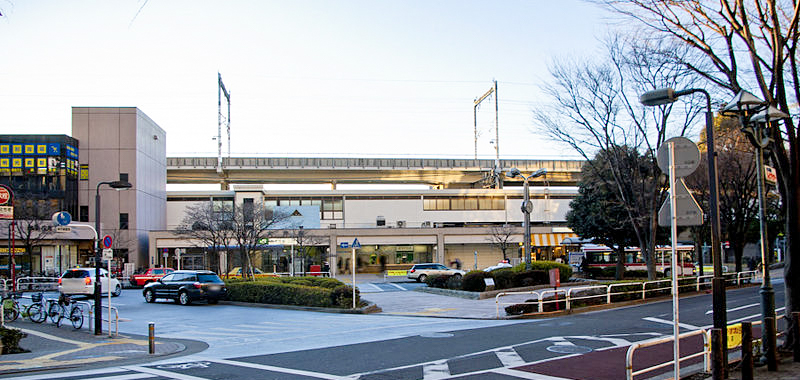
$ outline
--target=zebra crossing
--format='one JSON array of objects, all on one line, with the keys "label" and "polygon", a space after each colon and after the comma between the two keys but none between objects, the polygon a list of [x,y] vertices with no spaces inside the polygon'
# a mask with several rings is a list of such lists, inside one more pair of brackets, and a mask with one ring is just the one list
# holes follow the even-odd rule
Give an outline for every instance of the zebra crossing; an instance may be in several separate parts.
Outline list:
[{"label": "zebra crossing", "polygon": [[130,365],[94,370],[42,374],[17,377],[21,380],[72,379],[82,379],[90,376],[94,379],[111,380],[152,379],[205,380],[236,378],[309,379],[343,380],[414,379],[435,380],[479,377],[484,374],[496,374],[512,379],[560,380],[561,378],[537,373],[529,368],[534,364],[581,355],[577,353],[569,354],[554,351],[547,359],[533,359],[532,351],[546,350],[550,347],[578,347],[582,350],[599,351],[628,346],[631,342],[654,337],[655,333],[598,336],[569,336],[549,337],[511,346],[501,347],[445,359],[438,359],[427,362],[410,364],[376,371],[359,372],[356,363],[349,373],[327,373],[309,368],[287,367],[277,362],[270,364],[270,355],[232,359],[204,358],[184,362],[138,365]]}]

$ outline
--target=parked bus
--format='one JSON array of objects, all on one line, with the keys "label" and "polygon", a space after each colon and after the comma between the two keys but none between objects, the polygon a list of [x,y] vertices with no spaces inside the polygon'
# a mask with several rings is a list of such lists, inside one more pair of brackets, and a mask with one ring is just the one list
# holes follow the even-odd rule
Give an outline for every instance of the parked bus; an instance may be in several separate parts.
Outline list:
[{"label": "parked bus", "polygon": [[[575,250],[569,253],[569,261],[571,266],[580,266],[582,260],[586,260],[586,265],[591,268],[599,268],[616,267],[617,259],[617,254],[608,247],[603,245],[586,243],[580,245],[580,251]],[[680,260],[678,264],[679,271],[678,275],[686,276],[695,275],[694,254],[694,246],[678,244],[676,248]],[[668,277],[671,273],[671,246],[656,246],[656,271],[663,274]],[[625,257],[624,266],[626,270],[646,270],[647,268],[642,256],[641,251],[638,247],[627,247],[625,250]]]}]

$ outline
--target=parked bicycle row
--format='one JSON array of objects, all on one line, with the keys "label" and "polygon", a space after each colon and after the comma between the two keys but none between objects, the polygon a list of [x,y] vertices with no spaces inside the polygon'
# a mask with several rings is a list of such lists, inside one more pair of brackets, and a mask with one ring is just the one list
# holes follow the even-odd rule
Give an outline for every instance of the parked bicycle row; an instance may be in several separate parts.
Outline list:
[{"label": "parked bicycle row", "polygon": [[[69,296],[62,294],[57,298],[45,298],[41,292],[26,296],[19,292],[10,292],[4,294],[0,303],[0,308],[2,311],[0,314],[0,322],[4,327],[6,323],[14,322],[19,318],[26,318],[35,323],[42,323],[49,319],[59,328],[67,319],[75,329],[79,329],[83,326],[85,315],[90,308],[90,304],[87,302],[76,301]],[[30,304],[19,302],[25,299],[31,299]]]}]

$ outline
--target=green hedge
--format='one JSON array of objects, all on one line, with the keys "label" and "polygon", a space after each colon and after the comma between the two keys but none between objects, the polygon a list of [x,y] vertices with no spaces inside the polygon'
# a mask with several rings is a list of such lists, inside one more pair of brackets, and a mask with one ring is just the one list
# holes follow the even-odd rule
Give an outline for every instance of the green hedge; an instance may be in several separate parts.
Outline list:
[{"label": "green hedge", "polygon": [[20,340],[28,335],[19,330],[15,329],[0,327],[0,340],[2,343],[2,354],[11,354],[29,352],[29,351],[22,348],[19,345]]},{"label": "green hedge", "polygon": [[[256,281],[232,281],[227,283],[229,300],[233,301],[255,303],[320,307],[347,308],[352,307],[352,287],[343,284],[333,288],[317,286],[307,286],[302,284],[313,282],[304,277],[286,281],[280,281],[260,279]],[[356,298],[357,304],[361,304],[359,292],[356,288]],[[329,287],[331,282],[325,282]]]},{"label": "green hedge", "polygon": [[[531,270],[535,270],[549,272],[549,270],[555,268],[559,269],[559,275],[561,283],[568,282],[573,273],[572,267],[566,264],[560,263],[553,261],[532,261],[531,264]],[[526,263],[520,263],[511,269],[516,272],[520,272],[525,271]],[[548,281],[545,283],[549,283],[549,273],[548,276]]]},{"label": "green hedge", "polygon": [[484,279],[488,277],[491,278],[491,276],[486,272],[478,270],[468,272],[463,278],[462,281],[462,290],[466,291],[477,292],[482,292],[486,290],[486,285]]}]

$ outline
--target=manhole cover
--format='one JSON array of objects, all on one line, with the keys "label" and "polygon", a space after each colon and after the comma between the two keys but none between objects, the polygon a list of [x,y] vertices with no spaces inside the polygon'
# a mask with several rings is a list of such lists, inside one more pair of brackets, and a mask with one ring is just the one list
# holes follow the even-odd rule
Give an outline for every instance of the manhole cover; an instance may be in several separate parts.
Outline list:
[{"label": "manhole cover", "polygon": [[589,347],[584,346],[568,345],[554,345],[546,348],[548,351],[556,353],[575,354],[582,354],[587,353],[593,350]]},{"label": "manhole cover", "polygon": [[421,337],[430,338],[444,338],[451,337],[454,335],[451,333],[427,333],[426,334],[422,334],[418,335]]}]

